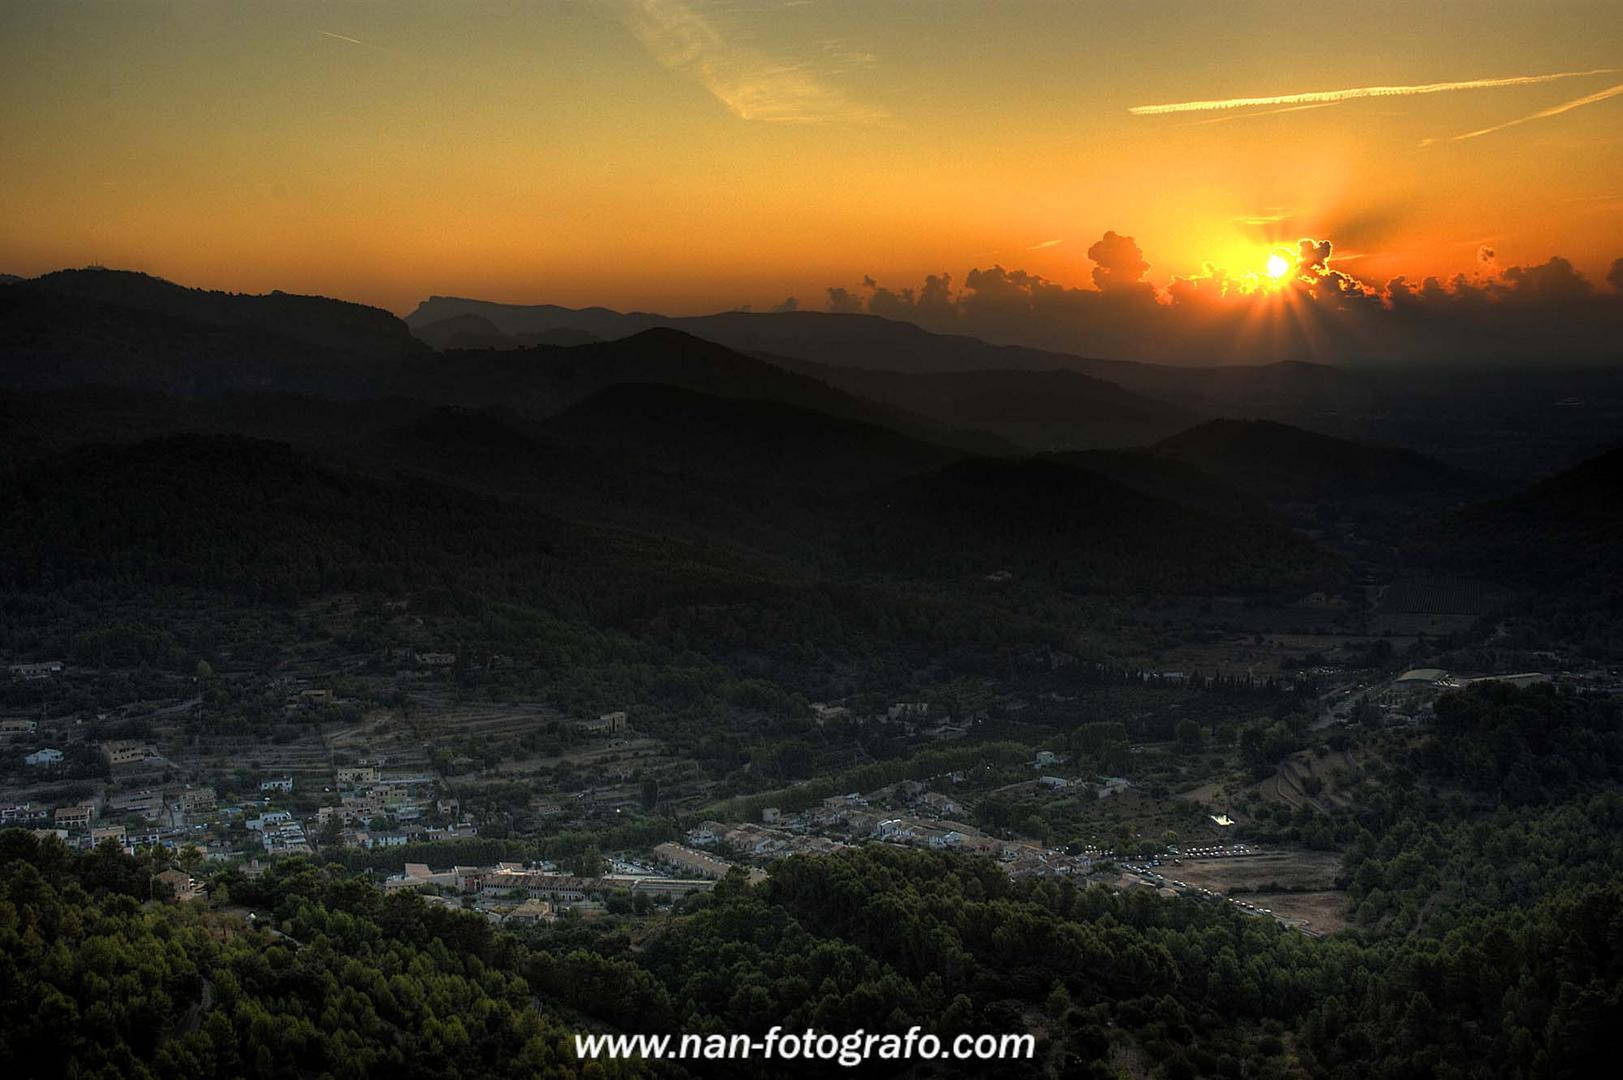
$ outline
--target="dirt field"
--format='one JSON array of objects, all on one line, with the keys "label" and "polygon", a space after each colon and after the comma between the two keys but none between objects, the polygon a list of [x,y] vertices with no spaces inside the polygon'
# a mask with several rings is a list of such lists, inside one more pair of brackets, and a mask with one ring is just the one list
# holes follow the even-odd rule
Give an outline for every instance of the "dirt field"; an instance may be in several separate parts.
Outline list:
[{"label": "dirt field", "polygon": [[1246,895],[1245,899],[1259,907],[1268,909],[1288,923],[1314,934],[1332,933],[1346,927],[1345,908],[1345,893],[1339,890],[1326,890],[1317,892],[1295,893],[1261,893]]},{"label": "dirt field", "polygon": [[1289,850],[1272,850],[1260,855],[1209,859],[1186,859],[1179,865],[1164,864],[1158,869],[1169,879],[1175,879],[1225,894],[1234,889],[1261,890],[1276,886],[1287,888],[1332,889],[1341,858],[1336,853]]}]

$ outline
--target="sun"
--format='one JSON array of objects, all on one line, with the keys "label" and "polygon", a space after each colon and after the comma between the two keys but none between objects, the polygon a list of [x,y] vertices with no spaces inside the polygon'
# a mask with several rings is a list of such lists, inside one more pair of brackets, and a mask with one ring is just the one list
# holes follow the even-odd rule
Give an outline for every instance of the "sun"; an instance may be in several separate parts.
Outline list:
[{"label": "sun", "polygon": [[1268,278],[1275,280],[1281,279],[1289,273],[1291,268],[1289,261],[1280,254],[1275,253],[1268,256],[1265,266],[1265,272]]}]

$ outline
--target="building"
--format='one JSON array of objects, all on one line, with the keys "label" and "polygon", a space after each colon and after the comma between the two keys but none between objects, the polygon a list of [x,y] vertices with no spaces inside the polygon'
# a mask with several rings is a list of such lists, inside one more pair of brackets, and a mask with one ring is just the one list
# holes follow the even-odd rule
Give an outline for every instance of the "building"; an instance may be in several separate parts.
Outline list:
[{"label": "building", "polygon": [[134,740],[113,740],[101,743],[99,749],[109,765],[115,766],[139,763],[158,756],[156,751],[151,745]]},{"label": "building", "polygon": [[122,825],[116,824],[91,827],[89,834],[90,847],[95,847],[107,840],[113,840],[123,847],[126,842],[126,828]]},{"label": "building", "polygon": [[453,652],[418,652],[413,655],[417,663],[427,667],[450,667],[455,665],[457,661],[457,654]]},{"label": "building", "polygon": [[668,864],[706,878],[719,879],[725,876],[733,864],[710,855],[672,842],[667,842],[656,846],[653,851],[658,858]]},{"label": "building", "polygon": [[887,718],[892,721],[922,717],[928,714],[930,705],[926,702],[900,702],[891,705],[887,711]]},{"label": "building", "polygon": [[62,661],[44,661],[46,662],[26,663],[10,665],[8,670],[12,676],[26,680],[33,680],[44,679],[56,674],[60,674],[64,669]]},{"label": "building", "polygon": [[1527,672],[1510,674],[1480,676],[1460,680],[1462,687],[1482,683],[1495,683],[1506,684],[1522,689],[1536,685],[1546,684],[1553,681],[1550,675],[1537,672]]},{"label": "building", "polygon": [[217,794],[211,786],[187,787],[178,793],[175,802],[185,814],[199,814],[213,812],[217,806]]},{"label": "building", "polygon": [[291,793],[294,788],[294,780],[290,777],[282,777],[262,780],[259,785],[259,791],[264,792],[278,792]]},{"label": "building", "polygon": [[267,811],[255,818],[247,819],[244,824],[249,830],[260,831],[292,821],[292,812],[281,810],[274,811]]},{"label": "building", "polygon": [[378,768],[374,765],[360,765],[362,766],[342,767],[337,769],[337,783],[341,785],[358,785],[372,783],[376,783],[378,779]]},{"label": "building", "polygon": [[44,822],[49,816],[48,812],[30,801],[16,804],[0,805],[0,826],[11,826],[34,822]]},{"label": "building", "polygon": [[575,726],[579,732],[600,735],[612,735],[624,732],[627,726],[627,713],[623,710],[603,714],[594,720],[578,721]]},{"label": "building", "polygon": [[64,759],[63,752],[57,749],[47,747],[25,756],[24,761],[28,767],[43,767],[60,765]]},{"label": "building", "polygon": [[170,867],[155,876],[155,881],[167,887],[175,901],[184,902],[203,895],[203,889],[197,881],[184,871]]},{"label": "building", "polygon": [[83,803],[76,805],[57,808],[54,812],[54,823],[58,828],[75,829],[89,829],[98,815],[94,803]]},{"label": "building", "polygon": [[122,814],[136,814],[149,821],[159,820],[163,815],[165,804],[163,793],[156,789],[144,789],[111,797],[106,803],[110,811]]},{"label": "building", "polygon": [[37,721],[21,718],[8,718],[0,721],[0,735],[9,736],[34,733],[38,728]]}]

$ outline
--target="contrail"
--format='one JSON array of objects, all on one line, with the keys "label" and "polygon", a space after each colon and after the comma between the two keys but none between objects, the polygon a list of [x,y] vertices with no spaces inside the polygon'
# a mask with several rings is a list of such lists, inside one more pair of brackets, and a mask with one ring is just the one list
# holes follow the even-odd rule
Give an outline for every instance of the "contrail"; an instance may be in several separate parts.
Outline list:
[{"label": "contrail", "polygon": [[1532,114],[1489,127],[1465,133],[1451,137],[1451,141],[1460,141],[1477,137],[1536,120],[1552,117],[1580,107],[1606,100],[1623,93],[1623,84],[1618,84],[1596,93],[1575,99]]},{"label": "contrail", "polygon": [[1329,101],[1264,110],[1258,112],[1224,116],[1187,122],[1186,126],[1207,125],[1228,122],[1236,120],[1331,107],[1341,103],[1337,101]]},{"label": "contrail", "polygon": [[322,30],[316,30],[318,34],[337,40],[366,48],[373,49],[380,51],[386,51],[382,47],[347,36]]},{"label": "contrail", "polygon": [[1374,86],[1258,97],[1208,100],[1131,107],[1128,111],[1135,115],[1157,115],[1170,113],[1221,110],[1269,105],[1296,105],[1338,102],[1363,98],[1421,95],[1452,91],[1532,85],[1570,78],[1616,73],[1617,68],[1582,71],[1400,86]]}]

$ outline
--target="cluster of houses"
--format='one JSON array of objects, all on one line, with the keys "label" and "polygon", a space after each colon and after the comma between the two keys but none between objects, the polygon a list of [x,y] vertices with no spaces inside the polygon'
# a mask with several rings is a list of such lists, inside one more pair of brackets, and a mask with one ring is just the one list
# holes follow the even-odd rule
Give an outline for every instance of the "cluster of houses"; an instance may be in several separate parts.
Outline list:
[{"label": "cluster of houses", "polygon": [[430,899],[462,898],[452,903],[479,911],[502,923],[550,921],[566,910],[591,915],[605,910],[605,898],[615,894],[649,897],[657,901],[676,900],[691,893],[710,891],[720,875],[684,877],[645,873],[612,873],[590,877],[560,873],[556,866],[547,862],[531,865],[504,861],[493,866],[456,866],[436,872],[424,864],[406,863],[401,873],[387,878],[381,885],[385,892],[408,890],[430,893]]}]

